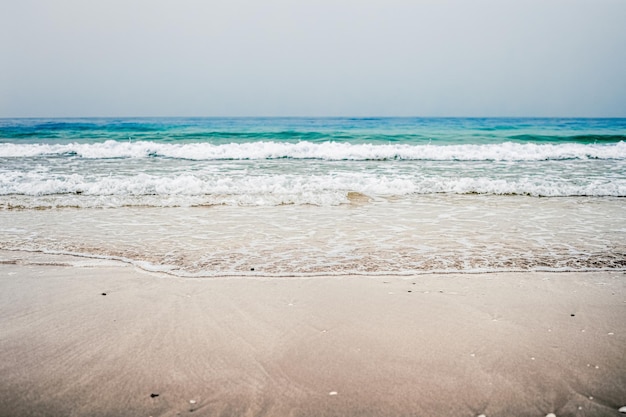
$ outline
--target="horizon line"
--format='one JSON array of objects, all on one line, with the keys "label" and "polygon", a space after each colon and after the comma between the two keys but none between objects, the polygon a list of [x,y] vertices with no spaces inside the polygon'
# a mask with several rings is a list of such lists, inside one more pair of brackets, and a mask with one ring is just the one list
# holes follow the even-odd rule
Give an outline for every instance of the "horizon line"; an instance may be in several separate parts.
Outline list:
[{"label": "horizon line", "polygon": [[0,119],[626,119],[626,115],[622,116],[349,116],[296,116],[292,115],[278,116],[220,116],[199,116],[194,116],[0,116]]}]

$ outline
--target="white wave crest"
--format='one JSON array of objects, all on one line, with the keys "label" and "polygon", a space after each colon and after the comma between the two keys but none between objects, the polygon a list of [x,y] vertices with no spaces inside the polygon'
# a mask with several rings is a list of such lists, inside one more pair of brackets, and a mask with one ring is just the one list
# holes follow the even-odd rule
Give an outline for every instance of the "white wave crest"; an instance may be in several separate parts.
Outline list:
[{"label": "white wave crest", "polygon": [[299,159],[343,160],[436,160],[481,161],[489,160],[500,161],[525,161],[579,159],[626,159],[626,142],[621,142],[610,144],[524,144],[509,142],[497,144],[435,145],[421,145],[389,144],[383,145],[330,142],[323,143],[301,142],[296,143],[262,142],[236,143],[217,145],[206,143],[191,143],[183,144],[161,143],[147,141],[129,142],[106,141],[106,142],[87,144],[76,143],[66,144],[22,144],[8,143],[0,144],[0,157],[9,158],[68,155],[91,159],[112,158],[136,158],[159,157],[194,160],[219,160],[276,159],[284,158]]},{"label": "white wave crest", "polygon": [[288,204],[307,204],[324,206],[350,203],[350,195],[363,195],[373,199],[420,194],[448,193],[453,194],[472,194],[550,196],[607,196],[626,197],[626,180],[589,179],[584,182],[576,181],[553,180],[547,177],[498,178],[478,177],[474,178],[462,177],[447,178],[435,176],[387,176],[359,173],[341,173],[318,175],[224,176],[205,176],[189,174],[159,176],[142,173],[135,176],[117,177],[91,177],[75,174],[53,178],[45,173],[11,173],[0,176],[0,207],[51,207],[66,206],[89,207],[112,207],[141,205],[150,206],[239,205],[262,206]]}]

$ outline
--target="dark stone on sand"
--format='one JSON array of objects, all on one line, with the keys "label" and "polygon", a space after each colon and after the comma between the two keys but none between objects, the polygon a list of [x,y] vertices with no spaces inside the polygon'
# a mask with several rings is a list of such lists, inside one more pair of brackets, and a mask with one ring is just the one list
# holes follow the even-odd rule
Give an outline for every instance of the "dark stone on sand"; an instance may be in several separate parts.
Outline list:
[{"label": "dark stone on sand", "polygon": [[100,295],[105,296],[108,294],[103,292],[103,293]]},{"label": "dark stone on sand", "polygon": [[249,269],[252,271],[253,271],[256,269],[254,268]]},{"label": "dark stone on sand", "polygon": [[160,396],[158,395],[160,394],[152,393],[151,392],[150,397],[153,398]]},{"label": "dark stone on sand", "polygon": [[571,317],[575,317],[575,314],[570,314]]},{"label": "dark stone on sand", "polygon": [[413,291],[409,290],[407,291],[410,293]]}]

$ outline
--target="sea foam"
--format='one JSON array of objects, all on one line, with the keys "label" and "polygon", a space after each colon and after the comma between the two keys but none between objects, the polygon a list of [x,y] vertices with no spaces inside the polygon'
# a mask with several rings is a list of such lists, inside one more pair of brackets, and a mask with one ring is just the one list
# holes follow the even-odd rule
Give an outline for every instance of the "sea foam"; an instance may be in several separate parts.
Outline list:
[{"label": "sea foam", "polygon": [[626,143],[622,142],[606,144],[581,144],[575,143],[553,144],[541,144],[508,142],[496,144],[435,145],[379,144],[355,144],[335,142],[314,143],[305,141],[293,143],[275,142],[271,141],[244,143],[234,143],[218,145],[207,143],[189,143],[183,144],[159,143],[150,141],[122,142],[108,140],[104,142],[88,144],[81,143],[59,144],[28,144],[0,143],[0,158],[10,158],[56,156],[66,156],[92,159],[111,158],[142,158],[157,157],[196,160],[252,160],[288,158],[294,159],[347,160],[393,160],[514,161],[531,161],[577,159],[626,159]]},{"label": "sea foam", "polygon": [[333,205],[350,203],[350,195],[354,193],[375,199],[414,195],[443,193],[459,194],[522,195],[555,197],[570,196],[605,196],[626,197],[626,179],[618,179],[611,181],[590,178],[584,181],[556,181],[549,177],[490,178],[486,177],[450,177],[414,175],[388,176],[377,174],[337,173],[318,175],[268,175],[264,176],[183,174],[154,175],[142,173],[132,176],[92,176],[73,174],[52,178],[48,172],[14,173],[0,175],[0,207],[47,207],[70,206],[82,207],[149,206],[238,205],[271,205],[294,204]]}]

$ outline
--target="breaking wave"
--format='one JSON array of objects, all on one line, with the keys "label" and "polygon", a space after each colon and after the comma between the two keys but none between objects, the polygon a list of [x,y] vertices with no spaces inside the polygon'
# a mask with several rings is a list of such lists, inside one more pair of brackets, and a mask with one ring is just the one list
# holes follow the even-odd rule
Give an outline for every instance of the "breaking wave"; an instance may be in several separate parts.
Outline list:
[{"label": "breaking wave", "polygon": [[304,141],[293,143],[286,143],[271,141],[222,144],[198,143],[175,144],[149,141],[123,142],[109,140],[104,142],[87,144],[81,143],[59,144],[28,144],[0,143],[0,158],[49,157],[54,156],[93,159],[126,158],[151,158],[155,157],[194,160],[248,160],[281,159],[358,160],[389,160],[518,161],[609,159],[626,159],[626,142],[583,144],[579,143],[547,144],[522,143],[508,142],[496,144],[435,145],[381,144],[353,144],[341,142],[328,142],[316,143]]},{"label": "breaking wave", "polygon": [[555,181],[549,178],[526,178],[496,179],[484,177],[470,178],[420,177],[390,177],[349,173],[306,176],[301,175],[245,176],[206,176],[187,174],[164,176],[143,174],[127,177],[101,177],[91,178],[76,173],[63,178],[50,178],[44,173],[33,173],[26,175],[5,175],[0,178],[0,208],[107,207],[138,206],[152,206],[156,207],[218,205],[270,206],[289,204],[324,206],[355,203],[354,195],[360,196],[358,202],[366,202],[370,199],[437,193],[463,194],[519,195],[554,197],[573,196],[603,196],[626,197],[626,180],[618,179],[611,181],[589,179],[585,184],[578,181]]}]

